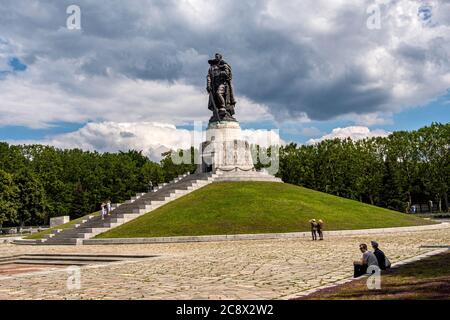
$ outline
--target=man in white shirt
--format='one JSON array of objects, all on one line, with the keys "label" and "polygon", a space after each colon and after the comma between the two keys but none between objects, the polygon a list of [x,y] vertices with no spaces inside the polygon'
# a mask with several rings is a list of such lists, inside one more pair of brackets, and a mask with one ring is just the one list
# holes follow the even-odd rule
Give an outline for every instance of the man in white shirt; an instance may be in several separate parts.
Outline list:
[{"label": "man in white shirt", "polygon": [[376,256],[372,252],[367,249],[367,245],[365,244],[360,244],[359,248],[362,253],[363,253],[361,261],[355,261],[354,264],[354,278],[356,278],[366,274],[368,267],[373,266],[377,266],[378,268],[378,262]]}]

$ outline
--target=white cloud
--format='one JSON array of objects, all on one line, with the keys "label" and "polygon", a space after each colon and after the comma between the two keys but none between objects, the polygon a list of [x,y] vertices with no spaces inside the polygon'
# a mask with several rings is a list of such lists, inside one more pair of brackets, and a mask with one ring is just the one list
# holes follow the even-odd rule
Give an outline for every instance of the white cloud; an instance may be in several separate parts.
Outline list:
[{"label": "white cloud", "polygon": [[[107,77],[86,75],[80,72],[81,61],[77,59],[61,60],[52,64],[47,60],[40,59],[30,71],[9,76],[7,81],[0,81],[0,124],[5,125],[20,125],[35,128],[45,127],[54,122],[64,122],[81,123],[100,120],[113,121],[154,121],[178,124],[200,120],[207,120],[211,113],[207,108],[207,94],[196,87],[182,81],[170,82],[166,81],[131,79],[122,75],[112,73]],[[255,103],[246,97],[239,95],[237,110],[240,121],[247,122],[273,119],[264,105]],[[53,69],[54,73],[48,74],[48,69]],[[49,65],[46,71],[44,65]]]},{"label": "white cloud", "polygon": [[[390,122],[389,115],[425,103],[445,93],[450,84],[450,2],[428,0],[432,7],[432,23],[425,26],[417,15],[421,0],[376,0],[381,6],[381,30],[366,29],[367,9],[375,0],[315,0],[293,1],[263,0],[257,2],[233,0],[214,3],[204,0],[168,1],[146,0],[123,2],[77,0],[82,9],[82,32],[70,32],[64,27],[67,1],[53,0],[18,1],[2,0],[0,26],[0,70],[7,67],[8,57],[17,56],[29,66],[26,72],[8,76],[0,82],[0,125],[23,125],[34,128],[47,126],[55,122],[111,121],[116,122],[165,122],[175,124],[207,119],[211,113],[206,109],[205,78],[208,57],[220,50],[233,67],[235,87],[238,96],[237,117],[242,122],[271,120],[274,115],[280,122],[301,119],[328,120],[346,116],[357,124],[367,126]],[[225,29],[214,21],[227,21]]]},{"label": "white cloud", "polygon": [[[13,141],[8,142],[15,144],[30,144],[35,143],[49,145],[65,149],[78,148],[84,150],[95,150],[101,152],[112,152],[134,150],[143,151],[143,153],[153,160],[158,161],[161,159],[161,153],[171,150],[188,149],[193,145],[197,148],[203,138],[202,134],[196,131],[177,128],[173,125],[164,123],[150,122],[124,122],[120,123],[110,122],[101,122],[99,123],[89,123],[76,131],[68,133],[56,135],[41,140]],[[269,146],[273,144],[282,144],[284,143],[280,138],[277,131],[255,130],[242,130],[243,138],[252,143],[256,143],[263,147]]]},{"label": "white cloud", "polygon": [[342,128],[337,128],[333,129],[331,133],[325,135],[317,139],[312,139],[308,140],[307,144],[314,144],[323,141],[337,138],[342,139],[350,138],[353,140],[360,140],[366,138],[377,137],[381,136],[382,137],[387,136],[391,133],[381,129],[374,130],[370,130],[369,128],[362,126],[352,126],[348,127]]},{"label": "white cloud", "polygon": [[316,137],[322,135],[322,133],[319,128],[313,127],[300,127],[298,124],[292,123],[287,125],[282,126],[281,131],[286,134],[297,136],[314,137]]},{"label": "white cloud", "polygon": [[242,131],[243,139],[247,141],[251,144],[256,144],[262,147],[268,147],[274,145],[284,145],[285,143],[280,137],[279,132],[280,131],[276,129],[272,130],[254,130],[246,129]]},{"label": "white cloud", "polygon": [[393,124],[393,113],[389,112],[375,112],[371,113],[363,114],[351,113],[342,117],[337,117],[337,119],[350,121],[357,125],[365,126],[369,127],[377,125]]},{"label": "white cloud", "polygon": [[302,135],[310,137],[313,136],[317,136],[321,134],[321,130],[315,127],[306,127],[301,130]]}]

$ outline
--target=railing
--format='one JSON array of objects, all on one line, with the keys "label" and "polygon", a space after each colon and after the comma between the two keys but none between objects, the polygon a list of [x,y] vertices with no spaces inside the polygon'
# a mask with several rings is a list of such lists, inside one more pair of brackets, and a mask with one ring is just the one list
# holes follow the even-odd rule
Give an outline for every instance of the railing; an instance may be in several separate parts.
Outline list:
[{"label": "railing", "polygon": [[426,213],[430,214],[435,213],[440,213],[438,204],[434,203],[430,204],[431,203],[418,203],[411,205],[411,207],[409,209],[409,213],[414,213],[418,214],[423,213],[421,214]]}]

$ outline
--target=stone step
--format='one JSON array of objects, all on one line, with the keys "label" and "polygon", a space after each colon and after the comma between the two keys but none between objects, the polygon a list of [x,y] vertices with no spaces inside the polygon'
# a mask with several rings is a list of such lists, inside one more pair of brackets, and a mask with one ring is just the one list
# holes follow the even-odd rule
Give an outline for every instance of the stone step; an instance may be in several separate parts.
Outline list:
[{"label": "stone step", "polygon": [[3,258],[0,258],[0,266],[12,264],[43,265],[55,265],[68,266],[72,265],[79,266],[96,264],[111,263],[122,261],[126,261],[143,259],[156,257],[153,255],[142,255],[138,254],[124,255],[120,254],[116,255],[112,254],[61,254],[55,253],[57,254],[33,254],[15,255]]},{"label": "stone step", "polygon": [[100,224],[110,222],[116,223],[117,222],[122,222],[119,220],[124,218],[123,217],[119,217],[115,214],[113,215],[111,215],[104,218],[106,219],[101,219],[95,220],[90,223],[85,225],[78,228],[76,229],[88,228],[94,224]]},{"label": "stone step", "polygon": [[137,205],[145,203],[149,203],[151,201],[155,201],[164,200],[164,198],[172,191],[169,191],[155,195],[147,197],[143,197],[140,199],[134,202],[129,204],[125,204],[118,209],[117,210],[115,213],[119,212],[126,209],[130,207],[133,207]]},{"label": "stone step", "polygon": [[116,216],[112,216],[107,219],[103,220],[99,220],[99,222],[106,223],[120,223],[124,221],[124,218],[121,218]]},{"label": "stone step", "polygon": [[12,243],[16,245],[34,245],[39,244],[42,242],[39,240],[35,240],[21,239],[17,239],[12,242]]},{"label": "stone step", "polygon": [[58,239],[87,239],[91,238],[92,234],[93,233],[77,233],[79,234],[72,235],[69,237],[63,237],[63,236]]},{"label": "stone step", "polygon": [[0,258],[0,264],[10,263],[10,261],[13,261],[21,257],[21,255],[13,255],[15,256],[4,257]]},{"label": "stone step", "polygon": [[78,245],[82,244],[82,239],[70,238],[66,239],[50,239],[43,244],[47,245]]},{"label": "stone step", "polygon": [[37,253],[33,254],[15,255],[16,258],[23,257],[66,257],[79,258],[83,257],[88,258],[114,258],[119,260],[126,259],[139,259],[146,258],[155,257],[154,255],[136,254],[88,254],[68,253]]},{"label": "stone step", "polygon": [[117,219],[118,218],[127,219],[127,220],[136,218],[140,215],[139,214],[127,213],[120,213],[116,214]]},{"label": "stone step", "polygon": [[[64,231],[57,234],[56,233],[54,237],[51,238],[56,238],[63,234],[68,234],[79,233],[86,229],[86,228],[90,228],[98,222],[96,221],[92,221],[91,223],[84,225],[81,226],[77,228],[72,228],[64,230]],[[99,221],[101,221],[100,219]]]},{"label": "stone step", "polygon": [[145,204],[147,205],[154,201],[163,201],[168,197],[169,197],[171,193],[173,193],[176,189],[172,190],[171,190],[166,193],[158,195],[157,197],[147,198],[140,199],[138,203],[137,201],[133,206],[143,205]]},{"label": "stone step", "polygon": [[[124,220],[123,218],[121,222],[100,222],[93,224],[88,227],[92,228],[111,228],[116,227],[126,222],[125,218]],[[80,233],[92,233],[90,232],[86,232],[83,230],[82,229]]]},{"label": "stone step", "polygon": [[77,233],[89,233],[104,232],[105,229],[108,229],[104,227],[94,226],[88,226],[78,229],[79,232]]},{"label": "stone step", "polygon": [[69,239],[84,238],[86,237],[82,235],[89,235],[93,233],[89,232],[85,232],[81,231],[77,233],[64,233],[56,237],[55,237],[48,239],[47,238],[47,243],[48,243],[64,239]]},{"label": "stone step", "polygon": [[139,214],[149,212],[153,210],[166,203],[166,200],[162,201],[155,201],[150,205],[144,206],[140,206],[131,210],[131,213],[135,214]]},{"label": "stone step", "polygon": [[181,189],[188,186],[193,185],[191,184],[195,181],[186,181],[175,185],[169,186],[165,188],[162,190],[144,195],[142,198],[154,197],[158,195],[166,193],[168,191],[176,189]]},{"label": "stone step", "polygon": [[88,239],[99,234],[137,218],[143,214],[150,212],[166,204],[171,201],[213,182],[219,175],[207,174],[184,174],[176,178],[169,184],[165,183],[156,188],[154,192],[137,194],[123,204],[117,207],[111,215],[102,220],[98,217],[92,219],[74,227],[63,231],[48,239],[47,245],[68,244],[81,244],[84,239]]},{"label": "stone step", "polygon": [[81,266],[91,264],[93,263],[88,261],[84,261],[72,260],[74,261],[68,260],[54,260],[50,261],[46,260],[28,260],[25,259],[14,262],[16,264],[29,264],[50,265],[65,265],[69,266],[72,265]]},{"label": "stone step", "polygon": [[75,234],[83,232],[79,230],[83,230],[81,229],[74,229],[72,230],[68,230],[64,232],[54,236],[55,237],[47,238],[47,240],[51,240],[58,239],[63,236]]},{"label": "stone step", "polygon": [[37,261],[35,260],[41,261],[45,260],[46,261],[87,261],[108,262],[114,262],[119,261],[122,259],[112,256],[103,256],[105,257],[91,255],[93,256],[62,255],[25,255],[15,259],[15,261]]},{"label": "stone step", "polygon": [[150,209],[133,209],[132,213],[135,214],[141,215],[152,211],[158,208],[160,206],[155,206]]},{"label": "stone step", "polygon": [[[45,235],[42,237],[46,239],[51,238],[57,235],[63,231],[63,229],[58,229],[53,231],[52,232],[52,233]],[[70,229],[65,229],[68,230]]]}]

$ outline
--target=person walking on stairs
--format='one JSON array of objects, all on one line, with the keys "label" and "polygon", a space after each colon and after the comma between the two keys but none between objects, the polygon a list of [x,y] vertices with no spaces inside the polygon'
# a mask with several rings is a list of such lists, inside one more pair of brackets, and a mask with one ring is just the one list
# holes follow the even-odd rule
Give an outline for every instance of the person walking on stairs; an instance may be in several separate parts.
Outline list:
[{"label": "person walking on stairs", "polygon": [[103,202],[102,201],[101,208],[101,213],[102,219],[103,221],[106,215],[106,204]]},{"label": "person walking on stairs", "polygon": [[111,202],[109,199],[106,203],[106,214],[108,215],[110,214],[112,210],[111,206]]},{"label": "person walking on stairs", "polygon": [[148,185],[148,192],[153,192],[154,188],[153,184],[151,180],[149,180]]}]

